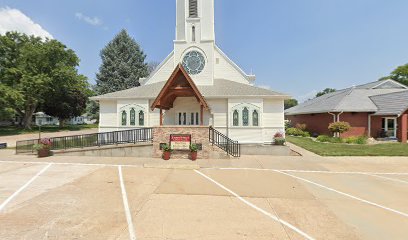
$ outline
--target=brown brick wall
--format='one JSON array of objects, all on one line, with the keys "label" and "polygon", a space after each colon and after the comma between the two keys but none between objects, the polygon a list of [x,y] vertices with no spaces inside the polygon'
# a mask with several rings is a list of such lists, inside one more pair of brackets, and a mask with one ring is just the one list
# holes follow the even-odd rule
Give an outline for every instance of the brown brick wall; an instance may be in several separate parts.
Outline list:
[{"label": "brown brick wall", "polygon": [[286,118],[291,121],[293,126],[297,124],[306,124],[307,126],[307,130],[311,133],[315,133],[329,135],[331,134],[329,130],[328,129],[328,125],[333,122],[333,116],[327,113],[321,113],[319,114],[307,114],[301,115],[287,116]]},{"label": "brown brick wall", "polygon": [[[158,158],[162,157],[162,152],[160,149],[160,143],[170,143],[170,134],[191,134],[191,142],[193,143],[202,144],[203,150],[198,152],[198,159],[209,159],[211,152],[216,152],[223,153],[223,151],[217,147],[210,144],[208,137],[209,131],[209,127],[193,126],[162,126],[160,127],[155,127],[153,130],[153,157]],[[175,159],[188,159],[190,151],[174,151],[171,157]]]}]

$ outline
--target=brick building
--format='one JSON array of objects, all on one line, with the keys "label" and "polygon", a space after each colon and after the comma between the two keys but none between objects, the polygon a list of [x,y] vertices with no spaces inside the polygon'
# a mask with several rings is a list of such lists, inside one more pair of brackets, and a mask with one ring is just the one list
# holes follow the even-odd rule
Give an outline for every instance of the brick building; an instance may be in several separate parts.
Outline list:
[{"label": "brick building", "polygon": [[323,134],[329,134],[328,125],[333,122],[343,121],[348,122],[352,126],[351,130],[344,134],[343,137],[366,135],[365,136],[384,139],[397,139],[402,142],[407,142],[408,128],[408,87],[392,80],[383,80],[337,91],[308,101],[285,111],[286,119],[290,120],[292,124],[303,123],[307,125],[307,129],[312,133]]}]

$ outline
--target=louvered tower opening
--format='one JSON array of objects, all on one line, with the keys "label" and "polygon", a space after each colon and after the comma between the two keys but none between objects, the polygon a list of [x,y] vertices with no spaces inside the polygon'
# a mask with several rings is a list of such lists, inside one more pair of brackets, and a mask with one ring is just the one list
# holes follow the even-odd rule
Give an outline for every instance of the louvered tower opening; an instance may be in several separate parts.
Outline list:
[{"label": "louvered tower opening", "polygon": [[193,18],[197,18],[198,16],[198,5],[197,0],[189,0],[189,17]]}]

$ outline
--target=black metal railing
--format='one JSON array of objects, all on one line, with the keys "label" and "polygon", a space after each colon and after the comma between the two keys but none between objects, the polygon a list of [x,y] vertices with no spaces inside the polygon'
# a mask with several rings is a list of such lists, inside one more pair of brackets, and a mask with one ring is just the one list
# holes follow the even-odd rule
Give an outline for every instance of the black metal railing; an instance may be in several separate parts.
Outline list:
[{"label": "black metal railing", "polygon": [[240,149],[241,145],[236,141],[231,140],[231,139],[218,131],[211,127],[209,129],[209,140],[212,144],[217,146],[233,157],[240,157],[241,151]]},{"label": "black metal railing", "polygon": [[[52,143],[51,150],[62,150],[78,148],[82,148],[102,146],[111,145],[126,144],[133,143],[133,144],[145,142],[152,142],[153,138],[153,128],[143,128],[141,129],[137,129],[121,131],[109,132],[90,134],[59,137],[50,138]],[[35,152],[34,146],[39,143],[39,139],[33,139],[31,140],[17,141],[16,146],[16,154],[31,153]]]}]

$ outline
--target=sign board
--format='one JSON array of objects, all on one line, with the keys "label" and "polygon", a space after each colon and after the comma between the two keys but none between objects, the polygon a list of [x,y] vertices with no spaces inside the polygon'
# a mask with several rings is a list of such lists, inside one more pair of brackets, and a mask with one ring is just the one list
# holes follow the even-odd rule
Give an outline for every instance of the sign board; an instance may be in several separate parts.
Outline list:
[{"label": "sign board", "polygon": [[171,135],[170,136],[170,143],[171,149],[176,150],[188,150],[190,149],[191,139],[191,135],[173,134]]}]

